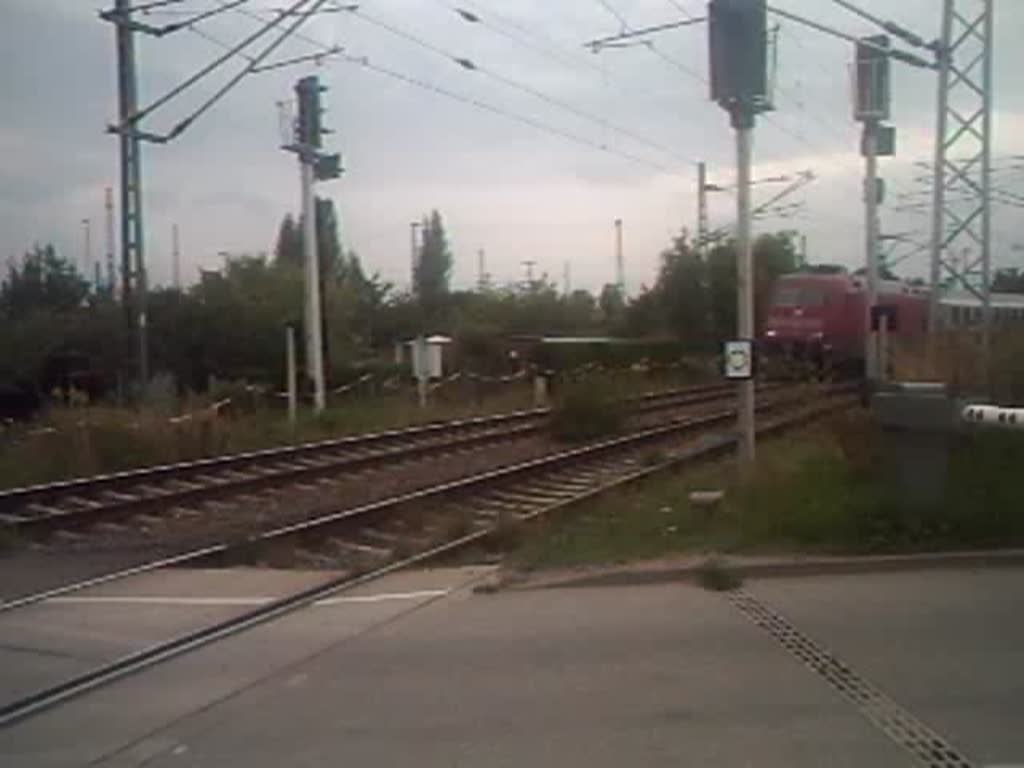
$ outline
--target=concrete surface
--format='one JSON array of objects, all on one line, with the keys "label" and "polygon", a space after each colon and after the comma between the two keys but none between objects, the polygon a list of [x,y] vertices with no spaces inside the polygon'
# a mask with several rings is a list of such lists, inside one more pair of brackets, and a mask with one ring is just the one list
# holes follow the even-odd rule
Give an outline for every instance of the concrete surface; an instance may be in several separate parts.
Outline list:
[{"label": "concrete surface", "polygon": [[[89,765],[107,768],[194,766],[588,766],[908,766],[912,758],[722,596],[684,584],[473,594],[486,569],[442,569],[391,575],[337,601],[306,610],[167,663],[2,731],[0,735],[0,763],[21,767]],[[1024,763],[1019,713],[1024,711],[1024,620],[1020,615],[1024,571],[999,570],[770,580],[749,585],[750,590],[974,759],[976,765]]]},{"label": "concrete surface", "polygon": [[334,574],[327,572],[277,572],[255,569],[209,570],[167,569],[134,576],[0,614],[0,705],[137,650],[243,612],[256,604],[325,581]]},{"label": "concrete surface", "polygon": [[748,590],[772,606],[819,643],[826,646],[973,759],[977,765],[1024,765],[1024,632],[1024,569],[988,571],[966,570],[888,575],[884,574],[805,579],[772,579],[754,583]]}]

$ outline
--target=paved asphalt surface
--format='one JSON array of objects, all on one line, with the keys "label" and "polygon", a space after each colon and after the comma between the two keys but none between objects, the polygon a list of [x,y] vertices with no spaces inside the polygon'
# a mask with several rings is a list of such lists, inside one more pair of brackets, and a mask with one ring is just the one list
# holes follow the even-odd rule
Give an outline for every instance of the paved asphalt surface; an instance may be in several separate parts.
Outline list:
[{"label": "paved asphalt surface", "polygon": [[[244,766],[256,768],[287,766],[648,766],[906,766],[922,764],[725,596],[682,584],[473,594],[470,588],[481,570],[444,569],[394,575],[346,596],[190,654],[0,731],[0,766]],[[746,591],[777,612],[980,766],[1024,764],[1024,570],[963,571],[765,580],[748,584]],[[94,630],[135,604],[141,624],[170,610],[142,603],[94,603],[90,617]],[[210,575],[196,574],[188,597],[203,597],[199,585]],[[172,609],[187,612],[188,599]]]}]

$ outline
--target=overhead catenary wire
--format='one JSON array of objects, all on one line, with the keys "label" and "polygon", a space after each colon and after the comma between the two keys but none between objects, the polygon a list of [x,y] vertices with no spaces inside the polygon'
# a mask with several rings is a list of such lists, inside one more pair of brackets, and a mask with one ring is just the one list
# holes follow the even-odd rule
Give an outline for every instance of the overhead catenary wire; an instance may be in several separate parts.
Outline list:
[{"label": "overhead catenary wire", "polygon": [[849,0],[831,0],[835,3],[849,11],[869,21],[913,46],[934,51],[938,48],[935,42],[926,42],[923,38],[900,25],[894,22],[882,19],[859,7]]},{"label": "overhead catenary wire", "polygon": [[[534,129],[643,166],[666,173],[673,173],[672,169],[661,164],[557,127],[536,119],[424,80],[375,63],[365,56],[357,56],[348,54],[339,56],[338,60],[350,64],[355,64],[377,73],[447,98],[528,126]],[[306,35],[299,35],[300,39],[318,47],[323,54],[332,52],[332,47]],[[206,39],[219,45],[224,44],[205,35]]]},{"label": "overhead catenary wire", "polygon": [[696,163],[694,159],[683,156],[661,143],[639,134],[546,93],[527,84],[500,74],[472,60],[455,54],[417,36],[398,26],[365,13],[359,10],[353,10],[353,15],[358,18],[448,60],[452,61],[464,70],[478,72],[506,86],[528,94],[562,110],[666,154],[686,163]]},{"label": "overhead catenary wire", "polygon": [[[283,23],[287,19],[287,14],[281,14],[276,19],[264,22],[262,26],[223,54],[150,103],[130,116],[128,125],[119,125],[117,130],[128,130],[136,127],[140,121],[219,68],[236,54],[248,47]],[[249,60],[248,65],[231,78],[196,110],[176,125],[167,136],[148,134],[145,138],[166,141],[178,135],[222,97],[242,79],[250,73],[252,68],[268,56],[301,26],[309,17],[299,15],[281,34],[259,53]],[[295,0],[288,10],[293,12],[307,6],[314,11],[328,0]],[[235,12],[242,11],[237,2],[220,4]]]}]

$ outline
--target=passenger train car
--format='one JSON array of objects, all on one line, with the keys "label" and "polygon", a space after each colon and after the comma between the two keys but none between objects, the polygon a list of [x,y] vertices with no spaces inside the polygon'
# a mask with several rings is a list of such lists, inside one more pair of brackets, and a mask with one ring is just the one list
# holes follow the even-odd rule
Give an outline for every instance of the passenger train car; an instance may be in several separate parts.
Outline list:
[{"label": "passenger train car", "polygon": [[[802,359],[821,365],[858,366],[863,362],[866,319],[866,281],[863,276],[850,274],[840,268],[832,270],[799,272],[783,276],[776,281],[760,333],[761,351],[769,356],[780,355]],[[897,339],[913,339],[923,337],[927,330],[930,292],[925,288],[900,281],[882,280],[879,286],[879,304],[890,308],[890,335]],[[940,328],[967,329],[980,324],[982,317],[982,303],[972,293],[965,291],[948,291],[943,293],[938,305]],[[998,327],[1013,324],[1024,326],[1024,295],[994,293],[991,297],[994,324]]]}]

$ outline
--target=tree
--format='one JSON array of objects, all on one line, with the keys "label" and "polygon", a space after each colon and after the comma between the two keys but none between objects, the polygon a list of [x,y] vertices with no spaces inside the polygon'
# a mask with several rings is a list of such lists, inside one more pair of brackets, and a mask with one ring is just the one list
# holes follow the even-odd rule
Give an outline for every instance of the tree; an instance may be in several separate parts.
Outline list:
[{"label": "tree", "polygon": [[679,338],[698,343],[705,338],[709,329],[709,312],[707,286],[707,266],[692,248],[685,232],[675,239],[671,248],[663,252],[656,287],[657,302],[661,305],[663,321],[667,329]]},{"label": "tree", "polygon": [[1002,268],[996,270],[991,289],[993,292],[1012,293],[1024,293],[1024,271],[1017,268]]},{"label": "tree", "polygon": [[88,282],[80,276],[74,264],[58,255],[53,246],[49,244],[44,246],[37,245],[25,255],[20,266],[13,263],[9,265],[7,276],[0,286],[0,312],[9,318],[17,317],[33,311],[67,312],[80,306],[88,294]]},{"label": "tree", "polygon": [[603,287],[598,300],[599,306],[606,322],[615,322],[622,314],[625,308],[625,300],[617,284],[607,283]]},{"label": "tree", "polygon": [[438,211],[434,209],[429,217],[424,217],[422,225],[422,243],[414,277],[416,291],[429,321],[436,321],[436,316],[442,308],[449,293],[450,278],[453,260],[442,219]]},{"label": "tree", "polygon": [[[316,236],[321,275],[332,275],[338,270],[342,255],[342,250],[338,230],[338,219],[333,201],[326,198],[316,198],[315,206]],[[303,221],[301,216],[297,218],[288,212],[281,221],[274,253],[276,263],[302,266],[305,261],[304,252]]]},{"label": "tree", "polygon": [[283,219],[280,226],[276,245],[274,251],[275,263],[280,265],[287,264],[300,268],[304,261],[301,224],[288,212]]}]

